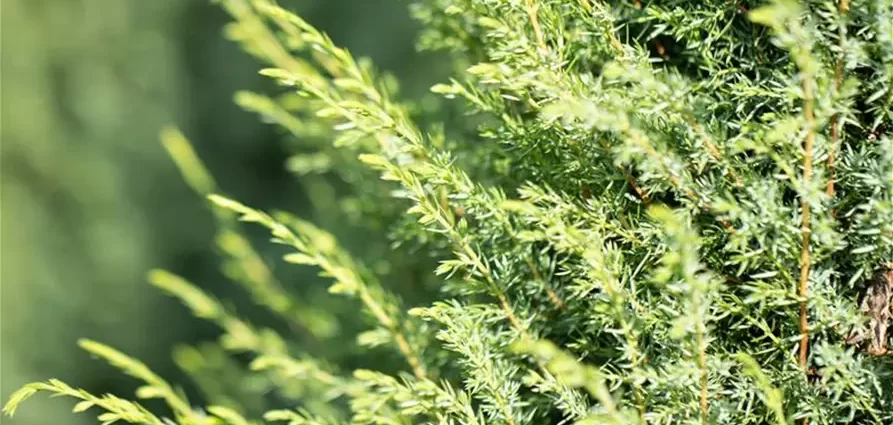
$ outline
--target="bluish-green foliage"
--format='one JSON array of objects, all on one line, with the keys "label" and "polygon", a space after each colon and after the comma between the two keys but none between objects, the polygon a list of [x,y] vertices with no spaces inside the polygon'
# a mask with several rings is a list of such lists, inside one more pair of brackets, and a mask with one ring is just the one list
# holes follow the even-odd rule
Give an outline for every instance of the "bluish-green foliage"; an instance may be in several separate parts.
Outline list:
[{"label": "bluish-green foliage", "polygon": [[[136,403],[112,396],[99,397],[57,381],[30,384],[14,395],[4,410],[13,414],[21,401],[42,390],[81,399],[75,410],[102,409],[100,421],[183,425],[272,423],[307,424],[765,424],[884,424],[893,421],[893,357],[886,355],[893,261],[893,144],[887,133],[893,113],[893,1],[779,1],[764,5],[724,1],[608,2],[585,0],[426,0],[410,6],[423,25],[418,47],[449,52],[454,78],[432,87],[439,101],[402,99],[395,81],[333,43],[326,35],[270,0],[220,0],[234,20],[226,34],[267,66],[260,72],[284,88],[278,98],[240,92],[235,101],[297,138],[301,152],[283,162],[300,177],[313,206],[327,215],[320,227],[284,212],[264,212],[224,196],[180,133],[166,129],[161,139],[192,188],[208,199],[219,229],[218,245],[226,274],[286,323],[289,334],[256,327],[182,278],[160,270],[150,272],[149,281],[222,330],[219,343],[179,352],[178,359],[204,390],[209,407],[194,407],[178,390],[137,362],[104,345],[85,340],[84,348],[145,383],[136,398],[164,400],[170,411],[153,413]],[[356,336],[338,333],[338,323],[356,315],[319,309],[307,300],[290,298],[272,272],[285,264],[316,268],[333,283],[328,292],[353,299],[369,328]],[[362,346],[369,357],[391,354],[402,359],[400,368],[374,371],[338,360],[346,344]],[[268,266],[243,234],[244,226],[261,228],[284,249],[283,264]],[[350,254],[327,229],[341,225],[366,233],[375,249]],[[236,384],[201,367],[213,362],[234,370]],[[458,110],[464,117],[439,126],[437,118]],[[276,408],[254,418],[257,404]]]}]

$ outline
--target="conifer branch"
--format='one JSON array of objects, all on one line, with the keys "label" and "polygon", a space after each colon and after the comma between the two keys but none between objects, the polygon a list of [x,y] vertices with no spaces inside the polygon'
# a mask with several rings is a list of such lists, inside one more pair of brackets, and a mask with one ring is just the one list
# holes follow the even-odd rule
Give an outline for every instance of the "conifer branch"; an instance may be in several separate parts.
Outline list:
[{"label": "conifer branch", "polygon": [[517,351],[531,354],[540,361],[544,362],[547,368],[555,373],[557,377],[567,384],[572,387],[583,387],[594,397],[598,400],[607,413],[604,415],[594,415],[586,420],[601,424],[600,420],[608,420],[612,423],[636,423],[625,416],[618,407],[605,383],[603,375],[595,368],[581,364],[575,359],[561,350],[552,343],[545,340],[537,341],[519,341],[513,344],[512,348]]},{"label": "conifer branch", "polygon": [[212,405],[207,408],[208,413],[209,413],[220,420],[227,425],[256,425],[248,420],[241,414],[235,410],[226,406]]},{"label": "conifer branch", "polygon": [[[698,135],[708,150],[711,155],[720,165],[726,162],[723,155],[716,146],[714,142],[704,129],[702,125],[695,120],[694,117],[689,116],[687,118],[689,126],[691,126]],[[743,181],[736,171],[730,167],[725,170],[733,180],[736,187],[743,187]]]},{"label": "conifer branch", "polygon": [[529,256],[525,256],[524,260],[529,267],[536,281],[543,285],[549,299],[557,309],[562,310],[566,309],[566,305],[558,296],[552,288],[548,286],[548,283],[544,280],[542,275],[539,271],[533,259]]},{"label": "conifer branch", "polygon": [[304,412],[298,412],[290,410],[279,409],[266,412],[264,415],[264,419],[269,422],[287,422],[287,425],[335,425],[330,421],[317,417],[316,417]]},{"label": "conifer branch", "polygon": [[420,379],[424,379],[427,375],[420,359],[419,348],[411,346],[393,312],[403,310],[394,304],[393,297],[384,293],[378,282],[371,283],[364,278],[359,266],[336,244],[334,237],[311,224],[286,215],[280,215],[278,220],[264,213],[218,195],[209,195],[209,199],[220,207],[238,213],[243,221],[257,223],[270,229],[275,241],[295,248],[298,252],[286,255],[284,259],[292,263],[318,266],[326,275],[334,278],[336,282],[329,290],[334,293],[355,294],[378,322],[390,333],[399,352],[404,356],[412,371]]},{"label": "conifer branch", "polygon": [[771,410],[776,420],[776,425],[786,425],[789,423],[786,418],[783,404],[784,398],[782,393],[778,388],[774,387],[769,377],[762,370],[759,363],[750,356],[744,353],[735,353],[736,360],[742,364],[745,373],[755,379],[760,390],[761,397]]},{"label": "conifer branch", "polygon": [[[622,332],[625,343],[624,350],[631,369],[640,372],[644,357],[640,351],[636,319],[630,313],[628,303],[633,303],[632,294],[627,293],[610,270],[603,253],[601,235],[591,234],[562,220],[541,214],[546,211],[570,209],[570,206],[558,206],[562,202],[557,194],[531,186],[521,189],[522,198],[528,203],[508,202],[503,205],[507,209],[528,215],[533,222],[542,227],[543,233],[561,241],[558,252],[566,252],[582,257],[588,266],[587,271],[591,276],[591,281],[599,283],[609,299],[610,309]],[[643,387],[635,380],[631,383],[639,416],[643,424],[646,411]]]},{"label": "conifer branch", "polygon": [[[481,64],[471,68],[470,72],[489,82],[498,82],[512,92],[520,91],[533,99],[542,98],[550,105],[542,108],[544,113],[574,117],[583,121],[596,122],[595,126],[604,131],[615,131],[624,135],[624,139],[638,143],[647,141],[642,130],[630,122],[632,117],[625,117],[620,113],[612,114],[617,106],[608,101],[603,105],[590,100],[603,98],[575,78],[573,73],[562,73],[562,64],[552,63],[541,57],[524,58],[524,63],[529,59],[541,64],[535,71],[536,78],[531,78],[525,74],[513,75],[504,73],[509,67],[511,56],[499,55],[503,67]],[[607,79],[629,79],[632,84],[642,84],[631,76],[643,79],[651,79],[654,84],[661,85],[650,73],[650,66],[629,53],[614,35],[613,21],[603,4],[587,10],[593,17],[594,26],[602,31],[608,40],[617,63],[610,64],[603,73],[613,75]],[[669,170],[665,158],[669,152],[659,152],[647,143],[642,143],[639,148],[644,149],[653,162],[661,168],[664,175],[679,192],[707,211],[712,210],[709,201],[698,195],[682,181],[676,170]],[[505,16],[493,16],[495,21],[492,25],[499,39],[511,39],[511,24]],[[465,96],[469,101],[480,103],[479,96],[472,95],[473,90],[442,87],[441,89]],[[629,173],[621,169],[628,183],[644,201],[648,200],[647,192],[643,191]],[[691,119],[684,106],[675,106],[683,112],[676,113],[684,122]],[[612,115],[610,123],[602,123],[600,119],[591,117],[593,114]],[[734,233],[734,229],[727,221],[719,221],[729,233]],[[689,164],[672,161],[674,168],[687,169]],[[551,51],[546,57],[561,56],[560,52]],[[729,176],[735,176],[736,172],[727,166]],[[501,96],[494,97],[494,101],[505,102]],[[502,26],[497,28],[496,21]],[[699,136],[705,136],[702,130]]]},{"label": "conifer branch", "polygon": [[225,332],[221,339],[221,344],[225,349],[236,352],[246,352],[253,353],[255,357],[251,364],[251,369],[257,371],[273,369],[289,379],[302,378],[310,378],[326,385],[332,394],[352,393],[351,383],[324,370],[321,365],[310,359],[299,360],[291,357],[286,348],[286,342],[271,330],[259,331],[250,324],[233,316],[217,301],[181,277],[162,270],[152,270],[148,276],[149,283],[167,293],[179,299],[197,317],[210,321],[220,327]]},{"label": "conifer branch", "polygon": [[[119,420],[134,424],[153,425],[167,425],[164,421],[153,414],[140,404],[110,395],[96,396],[84,390],[73,388],[61,381],[54,379],[48,381],[29,384],[14,392],[3,408],[3,413],[11,418],[15,414],[20,404],[28,399],[38,392],[47,392],[55,396],[65,396],[81,400],[73,409],[74,413],[84,412],[94,406],[103,409],[106,413],[99,414],[97,419],[105,423],[111,423]],[[194,423],[185,425],[203,425]]]},{"label": "conifer branch", "polygon": [[[688,182],[683,180],[678,174],[673,171],[668,164],[679,163],[667,153],[662,153],[657,151],[645,133],[637,128],[630,126],[628,122],[624,122],[620,127],[621,134],[625,136],[627,142],[636,147],[642,149],[645,154],[660,170],[662,175],[667,178],[674,188],[693,202],[698,208],[709,212],[713,211],[713,205],[709,199],[699,195],[689,186]],[[731,234],[736,233],[734,228],[727,220],[719,220],[719,222],[727,232]]]},{"label": "conifer branch", "polygon": [[687,222],[680,219],[670,210],[665,207],[653,207],[649,209],[649,214],[663,225],[666,234],[669,253],[665,254],[660,267],[655,273],[655,279],[668,284],[675,275],[684,284],[670,286],[671,293],[678,291],[687,298],[689,319],[681,317],[677,320],[690,321],[693,334],[699,385],[699,410],[701,423],[705,425],[709,423],[709,372],[707,362],[707,323],[710,318],[709,301],[711,293],[716,291],[711,282],[711,275],[698,271],[702,266],[698,260],[698,239],[696,234]]},{"label": "conifer branch", "polygon": [[457,233],[450,220],[449,216],[423,186],[422,177],[433,177],[457,184],[462,191],[472,188],[466,175],[453,167],[436,162],[420,163],[413,167],[399,167],[394,162],[394,157],[398,151],[421,155],[429,149],[421,133],[409,119],[407,114],[401,105],[390,102],[373,84],[370,76],[361,70],[346,51],[334,46],[330,39],[295,16],[277,7],[261,2],[260,11],[272,17],[283,26],[291,29],[294,36],[329,52],[334,60],[326,63],[327,70],[334,75],[340,76],[341,87],[360,93],[372,105],[362,105],[358,102],[340,99],[341,93],[315,78],[315,71],[306,80],[301,73],[293,73],[283,69],[269,69],[262,73],[288,85],[297,85],[300,81],[300,88],[327,104],[331,108],[324,113],[330,116],[339,116],[351,123],[351,127],[362,133],[375,135],[380,144],[377,148],[383,155],[361,154],[361,160],[386,172],[384,178],[395,177],[412,195],[418,209],[411,209],[410,213],[423,213],[421,223],[437,222],[440,226],[438,233],[445,233],[453,243],[457,255],[482,277],[493,295],[497,300],[510,324],[525,339],[529,339],[526,329],[517,316],[503,288],[498,285],[489,269],[474,247]]},{"label": "conifer branch", "polygon": [[547,48],[543,34],[542,30],[539,24],[537,14],[537,6],[535,3],[536,0],[525,0],[525,4],[527,13],[529,17],[531,25],[534,31],[538,45],[544,54]]},{"label": "conifer branch", "polygon": [[432,307],[412,309],[411,314],[429,320],[435,320],[443,325],[444,329],[437,334],[449,349],[461,354],[460,363],[469,371],[474,371],[465,378],[467,387],[472,389],[472,395],[479,394],[479,398],[488,405],[496,417],[509,424],[526,423],[526,415],[518,402],[518,387],[513,381],[513,377],[517,372],[517,366],[509,362],[499,353],[492,349],[493,336],[486,333],[485,323],[490,321],[493,315],[499,315],[500,311],[485,305],[463,305],[455,302],[435,303]]},{"label": "conifer branch", "polygon": [[[828,152],[827,165],[829,176],[826,188],[826,194],[833,197],[835,193],[835,163],[837,152],[840,148],[840,136],[841,118],[840,113],[835,113],[831,118],[831,144]],[[839,97],[844,73],[847,24],[844,22],[840,22],[839,41],[839,46],[840,52],[835,67],[834,84],[834,88]],[[839,0],[839,11],[841,19],[845,20],[849,11],[849,0]]]},{"label": "conifer branch", "polygon": [[[217,245],[224,259],[224,273],[242,286],[252,297],[255,302],[265,307],[284,320],[292,331],[311,340],[329,335],[332,331],[334,319],[327,314],[295,300],[283,287],[240,229],[231,212],[213,206],[212,210],[218,228],[216,239]],[[161,131],[160,138],[163,146],[177,167],[187,184],[200,196],[205,197],[218,191],[217,184],[184,135],[177,128],[169,127]],[[308,317],[308,313],[313,313],[312,318]]]},{"label": "conifer branch", "polygon": [[[699,382],[700,386],[699,398],[700,412],[700,417],[702,425],[708,425],[708,401],[709,397],[708,388],[708,380],[709,374],[707,364],[707,343],[705,333],[705,324],[699,319],[696,325],[696,339],[698,354],[698,366],[700,370]],[[700,292],[693,295],[694,310],[701,310]]]},{"label": "conifer branch", "polygon": [[173,410],[175,417],[180,418],[189,423],[200,424],[204,422],[203,418],[195,412],[186,400],[179,394],[163,379],[150,370],[145,364],[101,343],[85,339],[80,339],[77,344],[84,350],[107,361],[109,364],[127,374],[142,381],[147,384],[137,389],[137,397],[144,399],[161,399]]},{"label": "conifer branch", "polygon": [[806,76],[803,83],[804,97],[804,115],[806,120],[807,132],[804,144],[803,171],[804,194],[801,195],[801,223],[800,227],[801,235],[800,272],[799,284],[800,310],[799,328],[801,336],[799,354],[799,360],[801,367],[806,367],[809,342],[808,303],[808,285],[810,269],[810,220],[811,206],[806,194],[812,178],[813,168],[813,154],[815,135],[815,121],[813,109],[813,91],[811,77]]},{"label": "conifer branch", "polygon": [[[435,419],[455,418],[464,424],[473,425],[486,425],[485,421],[476,412],[467,393],[455,389],[446,382],[440,384],[424,379],[413,381],[406,379],[400,381],[388,375],[369,370],[360,369],[354,372],[354,378],[377,391],[366,393],[370,404],[377,404],[385,400],[398,403],[403,413],[409,416],[418,416],[422,415]],[[366,400],[361,400],[357,403],[366,403]],[[416,403],[406,403],[413,399]]]},{"label": "conifer branch", "polygon": [[[799,276],[798,288],[799,306],[799,364],[805,373],[808,360],[809,344],[809,283],[811,267],[810,247],[812,230],[811,225],[811,192],[813,184],[814,149],[817,126],[815,115],[815,75],[818,65],[812,55],[810,34],[804,29],[800,22],[802,12],[796,3],[779,1],[773,4],[750,12],[750,20],[770,26],[781,44],[789,50],[799,72],[798,77],[801,81],[803,125],[806,133],[803,142],[801,164],[802,172],[799,191],[800,217],[799,230],[800,235]],[[804,419],[804,425],[809,420]]]},{"label": "conifer branch", "polygon": [[617,168],[621,168],[624,178],[637,195],[643,202],[647,204],[650,202],[650,198],[646,192],[640,187],[635,178],[627,169],[620,167]]}]

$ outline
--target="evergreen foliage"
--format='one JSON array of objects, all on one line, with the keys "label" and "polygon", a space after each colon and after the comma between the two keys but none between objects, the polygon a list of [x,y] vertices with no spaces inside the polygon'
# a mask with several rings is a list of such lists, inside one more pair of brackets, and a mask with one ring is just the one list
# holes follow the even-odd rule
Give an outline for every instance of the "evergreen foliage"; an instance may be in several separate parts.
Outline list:
[{"label": "evergreen foliage", "polygon": [[[354,57],[308,23],[269,0],[219,0],[234,19],[226,33],[267,66],[260,72],[285,88],[278,98],[240,92],[235,101],[299,139],[304,147],[287,165],[301,176],[311,202],[330,216],[331,224],[377,234],[390,248],[353,256],[327,230],[283,212],[264,212],[223,196],[181,134],[166,129],[162,140],[189,184],[208,200],[220,230],[219,246],[226,274],[286,323],[291,334],[256,327],[184,279],[164,271],[151,271],[149,281],[222,329],[219,344],[180,353],[194,365],[214,356],[249,361],[247,372],[235,363],[246,394],[252,377],[279,407],[255,418],[248,404],[254,395],[220,394],[225,384],[190,367],[211,406],[200,408],[138,361],[101,344],[84,340],[82,347],[144,383],[136,398],[162,400],[171,408],[162,415],[114,395],[95,396],[55,380],[26,385],[3,409],[11,415],[22,401],[39,391],[80,399],[74,410],[101,409],[99,421],[153,424],[509,424],[893,424],[893,357],[887,354],[893,270],[893,143],[887,133],[893,113],[893,1],[776,1],[765,5],[731,1],[605,2],[590,0],[419,0],[410,7],[423,26],[418,47],[449,52],[455,78],[432,87],[437,103],[401,99],[395,80]],[[354,299],[370,328],[354,337],[371,357],[391,353],[402,359],[399,368],[377,371],[312,355],[322,346],[339,346],[338,322],[350,313],[320,310],[287,294],[244,235],[243,226],[261,227],[285,249],[284,262],[315,269],[334,282],[328,291]],[[438,117],[457,109],[465,115],[446,126],[437,123]],[[428,268],[431,259],[440,263],[418,278],[404,278],[403,271]]]}]

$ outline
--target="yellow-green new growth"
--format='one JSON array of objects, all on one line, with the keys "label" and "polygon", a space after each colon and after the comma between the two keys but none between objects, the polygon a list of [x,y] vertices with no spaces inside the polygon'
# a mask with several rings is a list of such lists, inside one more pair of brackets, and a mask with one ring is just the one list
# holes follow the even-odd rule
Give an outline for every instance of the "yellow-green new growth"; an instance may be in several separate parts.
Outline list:
[{"label": "yellow-green new growth", "polygon": [[789,423],[786,417],[784,409],[784,393],[773,385],[769,378],[762,370],[759,364],[750,356],[744,353],[736,353],[735,359],[740,362],[745,373],[756,381],[756,384],[760,391],[760,396],[773,413],[777,425],[786,425]]},{"label": "yellow-green new growth", "polygon": [[591,366],[584,365],[549,341],[541,340],[537,341],[519,341],[513,344],[511,348],[515,351],[531,355],[543,362],[548,370],[562,383],[573,388],[583,388],[598,400],[605,413],[601,414],[593,414],[583,419],[580,423],[592,425],[599,424],[624,425],[631,425],[640,423],[639,416],[621,410],[617,405],[609,389],[606,385],[603,375],[599,370]]},{"label": "yellow-green new growth", "polygon": [[331,293],[342,293],[359,298],[367,310],[390,334],[396,347],[405,358],[413,373],[419,378],[423,378],[427,375],[420,356],[421,348],[412,345],[404,332],[408,325],[398,315],[402,309],[394,296],[386,293],[378,282],[352,260],[350,256],[338,246],[334,236],[306,222],[283,214],[278,220],[264,213],[218,195],[210,195],[209,199],[218,206],[237,213],[243,221],[257,223],[266,227],[272,232],[275,242],[293,247],[298,251],[284,256],[284,260],[292,264],[312,265],[320,268],[322,277],[331,277],[335,282],[329,289]]},{"label": "yellow-green new growth", "polygon": [[402,413],[410,417],[426,416],[441,423],[455,423],[452,421],[467,425],[486,425],[486,420],[472,406],[471,399],[466,392],[453,388],[449,382],[445,381],[437,383],[427,379],[417,379],[405,378],[399,380],[391,376],[371,370],[359,369],[354,372],[354,378],[365,384],[372,391],[367,391],[363,397],[359,397],[353,401],[354,407],[365,406],[373,407],[382,403],[394,403]]},{"label": "yellow-green new growth", "polygon": [[[301,303],[287,292],[245,236],[230,211],[218,208],[211,205],[217,225],[216,243],[224,259],[223,272],[250,293],[257,303],[266,307],[279,316],[298,334],[309,334],[316,338],[324,338],[332,336],[337,330],[337,323],[331,314]],[[215,181],[195,152],[189,142],[179,130],[169,127],[161,132],[161,141],[167,152],[177,166],[187,184],[199,195],[203,197],[218,191]]]},{"label": "yellow-green new growth", "polygon": [[260,425],[260,423],[255,421],[250,421],[234,410],[223,406],[207,406],[207,412],[223,421],[227,425]]},{"label": "yellow-green new growth", "polygon": [[[83,339],[78,344],[85,350],[105,360],[111,365],[125,373],[146,383],[137,389],[136,396],[141,399],[162,399],[172,411],[174,419],[181,425],[215,425],[216,423],[207,416],[193,408],[182,393],[173,389],[168,383],[153,372],[143,363],[110,347],[94,341]],[[157,417],[139,404],[110,395],[98,397],[83,390],[73,388],[58,380],[50,380],[45,383],[35,383],[29,384],[13,394],[3,410],[10,416],[14,414],[19,404],[39,391],[49,392],[55,395],[72,397],[82,400],[74,408],[74,412],[82,412],[95,406],[107,411],[97,417],[104,425],[120,421],[150,425],[161,425],[166,423]]]},{"label": "yellow-green new growth", "polygon": [[269,328],[259,332],[250,324],[232,315],[218,302],[184,279],[168,272],[160,270],[153,270],[148,277],[150,283],[180,300],[198,317],[214,322],[224,331],[221,340],[222,347],[235,352],[248,352],[255,355],[249,367],[255,371],[272,371],[279,381],[287,385],[289,380],[311,379],[323,385],[329,397],[333,398],[352,391],[349,381],[325,371],[319,363],[309,358],[301,360],[291,357],[287,349],[285,340]]},{"label": "yellow-green new growth", "polygon": [[54,396],[65,396],[80,400],[73,408],[74,413],[84,412],[93,407],[98,407],[106,412],[99,414],[97,418],[103,425],[107,425],[119,421],[135,424],[152,425],[168,425],[145,408],[137,403],[117,397],[113,395],[96,396],[84,390],[73,388],[58,380],[52,379],[46,382],[39,382],[28,384],[12,394],[3,408],[3,413],[10,417],[14,416],[20,404],[39,392],[46,392]]},{"label": "yellow-green new growth", "polygon": [[195,411],[181,392],[175,390],[163,379],[154,373],[143,363],[106,345],[82,338],[78,343],[81,348],[105,360],[111,365],[125,373],[146,383],[136,390],[136,397],[143,399],[162,399],[173,411],[176,418],[191,423],[200,424],[204,422],[204,417]]}]

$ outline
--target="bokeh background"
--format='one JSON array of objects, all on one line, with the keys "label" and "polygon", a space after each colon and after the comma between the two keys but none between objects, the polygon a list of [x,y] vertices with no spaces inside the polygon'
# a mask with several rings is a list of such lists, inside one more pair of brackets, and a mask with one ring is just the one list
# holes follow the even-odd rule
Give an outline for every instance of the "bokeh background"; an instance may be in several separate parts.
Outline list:
[{"label": "bokeh background", "polygon": [[[270,91],[267,81],[255,73],[261,66],[221,35],[228,16],[208,0],[4,0],[0,6],[2,41],[0,127],[2,131],[0,261],[0,336],[0,395],[4,400],[23,383],[56,377],[98,393],[132,394],[136,383],[77,349],[77,338],[87,337],[107,343],[145,361],[154,370],[191,391],[195,390],[171,360],[171,346],[215,338],[216,330],[189,315],[175,300],[164,297],[145,283],[145,272],[160,266],[183,275],[221,297],[237,303],[246,295],[221,278],[212,248],[213,224],[205,203],[187,188],[158,142],[158,133],[165,125],[175,124],[186,134],[227,193],[249,204],[308,214],[295,178],[285,170],[286,151],[281,134],[232,103],[235,90]],[[414,50],[415,23],[411,20],[405,0],[282,0],[281,4],[296,11],[359,56],[370,56],[379,68],[396,74],[409,96],[421,94],[447,74],[438,58]],[[72,416],[70,402],[37,397],[4,423],[24,425],[96,423],[92,415]],[[310,272],[291,276],[305,286],[323,284]]]}]

